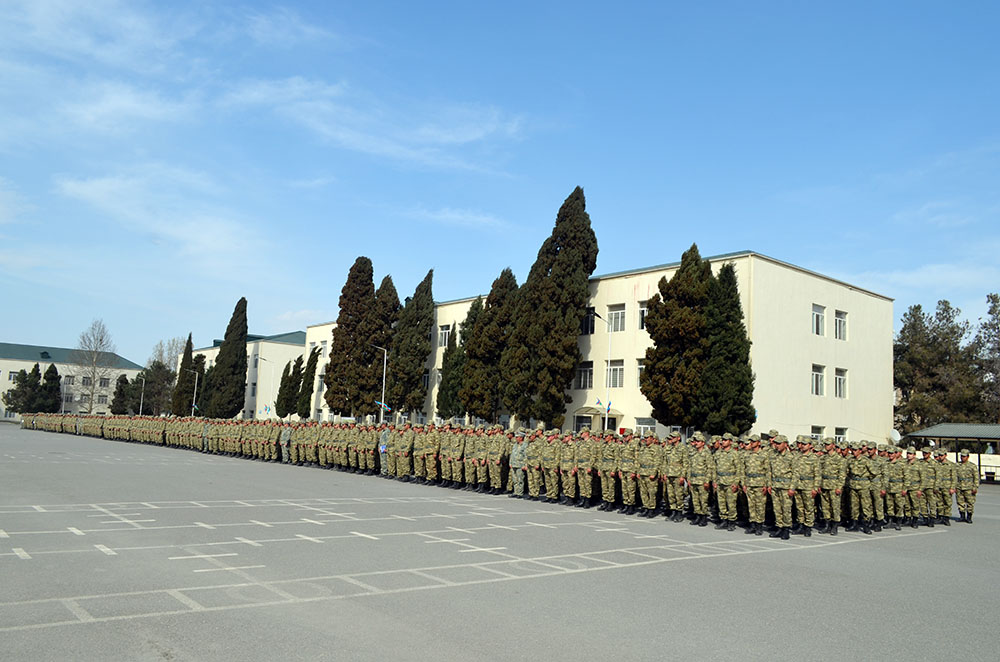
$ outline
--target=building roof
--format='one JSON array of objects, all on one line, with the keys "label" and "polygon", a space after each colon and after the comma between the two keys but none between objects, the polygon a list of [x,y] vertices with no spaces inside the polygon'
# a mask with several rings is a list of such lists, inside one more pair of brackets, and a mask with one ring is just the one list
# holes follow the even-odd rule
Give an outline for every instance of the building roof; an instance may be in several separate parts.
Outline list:
[{"label": "building roof", "polygon": [[941,423],[925,429],[909,433],[907,437],[922,438],[969,440],[1000,440],[1000,424],[956,423]]},{"label": "building roof", "polygon": [[[247,343],[262,342],[271,342],[304,346],[306,338],[306,331],[294,331],[271,335],[247,334]],[[214,339],[212,347],[205,347],[192,350],[196,353],[200,349],[209,349],[219,347],[222,343],[224,339]]]},{"label": "building roof", "polygon": [[[78,362],[74,355],[80,350],[65,348],[7,343],[0,343],[0,359],[16,360],[32,362],[38,362],[42,368],[42,364],[53,363],[73,365]],[[101,353],[108,357],[108,364],[115,368],[130,370],[142,370],[143,367],[116,354]]]},{"label": "building roof", "polygon": [[[724,261],[736,258],[754,256],[784,267],[844,286],[891,302],[893,298],[862,288],[858,287],[823,274],[753,251],[746,250],[704,257],[703,259],[712,262]],[[592,282],[598,280],[665,270],[676,268],[680,265],[680,261],[593,276],[588,280]]]}]

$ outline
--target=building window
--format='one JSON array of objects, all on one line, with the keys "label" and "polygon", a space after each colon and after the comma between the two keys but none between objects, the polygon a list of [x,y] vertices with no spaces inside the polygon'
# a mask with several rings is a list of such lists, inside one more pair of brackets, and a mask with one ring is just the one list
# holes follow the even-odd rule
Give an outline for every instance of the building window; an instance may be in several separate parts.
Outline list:
[{"label": "building window", "polygon": [[423,373],[421,380],[422,381],[422,385],[425,390],[429,388],[429,371],[425,370]]},{"label": "building window", "polygon": [[251,397],[256,397],[257,388],[257,384],[258,383],[254,382],[251,385]]},{"label": "building window", "polygon": [[90,400],[90,394],[85,393],[81,393],[79,396],[79,402],[83,403],[85,402],[89,402]]},{"label": "building window", "polygon": [[836,368],[835,373],[835,397],[840,398],[847,398],[847,369]]},{"label": "building window", "polygon": [[15,371],[9,371],[8,381],[14,381],[16,377],[17,372]]},{"label": "building window", "polygon": [[847,440],[847,427],[835,427],[835,433],[834,438],[837,443]]},{"label": "building window", "polygon": [[823,436],[825,427],[821,426],[817,426],[813,425],[815,426],[811,426],[811,432],[810,436],[815,440],[821,440]]},{"label": "building window", "polygon": [[620,388],[623,386],[624,378],[624,360],[613,360],[608,362],[607,366],[606,385],[609,388]]},{"label": "building window", "polygon": [[581,321],[580,330],[580,335],[589,335],[594,334],[595,326],[594,318],[595,318],[595,307],[587,307],[585,315]]},{"label": "building window", "polygon": [[69,386],[75,385],[74,384],[75,378],[76,377],[72,375],[68,375],[63,378],[63,384]]},{"label": "building window", "polygon": [[573,428],[575,432],[579,432],[585,427],[589,428],[592,422],[592,417],[585,415],[574,415],[574,426]]},{"label": "building window", "polygon": [[4,414],[5,418],[13,418],[17,415],[16,412],[10,410],[6,410]]},{"label": "building window", "polygon": [[639,329],[641,330],[645,329],[646,322],[646,318],[648,311],[648,301],[644,301],[639,303],[639,316],[638,314],[639,322]]},{"label": "building window", "polygon": [[586,361],[579,364],[576,377],[576,389],[589,389],[593,387],[593,361]]},{"label": "building window", "polygon": [[652,418],[643,418],[637,417],[635,431],[637,436],[643,436],[649,432],[655,432],[656,421]]},{"label": "building window", "polygon": [[108,399],[106,395],[99,395],[97,399],[98,404],[107,404]]},{"label": "building window", "polygon": [[63,402],[70,403],[72,403],[74,399],[74,395],[71,393],[65,393],[63,396]]},{"label": "building window", "polygon": [[254,369],[258,369],[259,363],[259,354],[254,353],[256,354],[253,354],[253,367]]},{"label": "building window", "polygon": [[447,347],[451,330],[451,325],[442,325],[439,327],[438,340],[438,347]]},{"label": "building window", "polygon": [[91,377],[83,376],[81,382],[83,387],[84,386],[91,386],[92,384],[92,379]]},{"label": "building window", "polygon": [[620,332],[625,330],[625,304],[617,304],[608,307],[608,324],[610,332]]},{"label": "building window", "polygon": [[315,412],[314,418],[318,421],[322,421],[322,410],[318,408]]},{"label": "building window", "polygon": [[843,311],[835,311],[835,339],[847,341],[847,313]]},{"label": "building window", "polygon": [[812,367],[811,394],[819,396],[824,396],[824,379],[825,367],[821,365],[813,364]]},{"label": "building window", "polygon": [[443,378],[442,371],[434,368],[433,372],[435,377],[435,385],[439,387],[441,384]]},{"label": "building window", "polygon": [[100,378],[99,383],[100,388],[108,388],[110,385],[110,378]]},{"label": "building window", "polygon": [[327,345],[327,341],[323,340],[325,341],[321,341],[320,346],[320,358],[325,358],[326,356]]},{"label": "building window", "polygon": [[825,307],[813,303],[812,310],[812,333],[815,335],[821,336],[825,335]]},{"label": "building window", "polygon": [[642,379],[643,374],[645,369],[645,359],[637,359],[637,386],[641,387]]}]

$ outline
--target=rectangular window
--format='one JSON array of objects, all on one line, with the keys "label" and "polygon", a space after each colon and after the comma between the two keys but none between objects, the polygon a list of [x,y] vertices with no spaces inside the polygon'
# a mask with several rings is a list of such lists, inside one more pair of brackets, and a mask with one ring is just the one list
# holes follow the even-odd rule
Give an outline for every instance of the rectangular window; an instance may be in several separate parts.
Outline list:
[{"label": "rectangular window", "polygon": [[624,360],[613,360],[608,362],[607,366],[606,385],[609,388],[622,388],[624,381]]},{"label": "rectangular window", "polygon": [[254,382],[251,385],[251,397],[256,397],[257,388],[257,384],[258,383]]},{"label": "rectangular window", "polygon": [[254,369],[258,369],[259,363],[259,354],[254,353],[256,354],[253,354],[253,367]]},{"label": "rectangular window", "polygon": [[422,385],[425,390],[429,388],[429,371],[425,370],[423,374],[421,379]]},{"label": "rectangular window", "polygon": [[813,425],[815,426],[811,426],[811,437],[815,440],[821,440],[823,436],[825,427],[821,426],[817,426]]},{"label": "rectangular window", "polygon": [[324,358],[326,357],[327,345],[327,341],[323,340],[325,341],[321,341],[320,346],[320,358]]},{"label": "rectangular window", "polygon": [[595,307],[587,307],[585,315],[581,321],[580,332],[581,335],[589,335],[594,334],[595,324],[594,320],[595,318]]},{"label": "rectangular window", "polygon": [[79,396],[79,402],[83,403],[85,402],[89,402],[90,398],[90,394],[85,393],[81,393]]},{"label": "rectangular window", "polygon": [[316,409],[315,412],[314,418],[318,421],[322,421],[322,409]]},{"label": "rectangular window", "polygon": [[813,303],[812,310],[812,333],[815,335],[821,336],[825,335],[825,307]]},{"label": "rectangular window", "polygon": [[438,347],[447,347],[451,330],[451,325],[445,325],[439,326],[438,340]]},{"label": "rectangular window", "polygon": [[656,421],[652,418],[643,418],[637,417],[635,431],[638,436],[642,436],[649,432],[655,432]]},{"label": "rectangular window", "polygon": [[813,364],[812,367],[811,394],[819,396],[824,396],[824,379],[825,367],[821,365]]},{"label": "rectangular window", "polygon": [[836,368],[835,373],[835,397],[840,398],[847,398],[847,369]]},{"label": "rectangular window", "polygon": [[847,341],[847,313],[843,311],[835,311],[835,339]]},{"label": "rectangular window", "polygon": [[637,380],[636,385],[641,387],[642,377],[644,373],[645,367],[645,359],[637,359]]},{"label": "rectangular window", "polygon": [[639,303],[639,310],[638,308],[639,316],[639,329],[641,330],[645,329],[646,318],[648,311],[648,302],[644,301]]},{"label": "rectangular window", "polygon": [[836,442],[847,441],[847,433],[848,429],[845,427],[835,427],[835,433],[834,438]]},{"label": "rectangular window", "polygon": [[10,410],[6,410],[4,414],[5,418],[13,418],[17,415],[16,412]]},{"label": "rectangular window", "polygon": [[611,333],[625,331],[625,304],[617,304],[608,307],[608,325]]},{"label": "rectangular window", "polygon": [[68,375],[63,378],[63,384],[69,386],[75,385],[74,384],[75,378],[76,377],[72,375]]},{"label": "rectangular window", "polygon": [[92,378],[87,376],[83,376],[81,382],[83,387],[84,386],[88,386],[92,385]]},{"label": "rectangular window", "polygon": [[108,388],[110,385],[110,378],[100,378],[99,383],[100,388]]},{"label": "rectangular window", "polygon": [[74,395],[71,393],[65,393],[63,397],[63,402],[70,403],[72,403],[74,399]]},{"label": "rectangular window", "polygon": [[16,371],[9,371],[8,381],[14,381],[17,373]]},{"label": "rectangular window", "polygon": [[574,418],[574,426],[573,428],[575,432],[579,432],[584,427],[590,427],[592,423],[592,417],[584,415],[575,415]]},{"label": "rectangular window", "polygon": [[97,399],[98,404],[107,404],[108,399],[106,395],[99,395]]},{"label": "rectangular window", "polygon": [[586,361],[579,364],[576,377],[575,389],[589,389],[593,387],[593,361]]}]

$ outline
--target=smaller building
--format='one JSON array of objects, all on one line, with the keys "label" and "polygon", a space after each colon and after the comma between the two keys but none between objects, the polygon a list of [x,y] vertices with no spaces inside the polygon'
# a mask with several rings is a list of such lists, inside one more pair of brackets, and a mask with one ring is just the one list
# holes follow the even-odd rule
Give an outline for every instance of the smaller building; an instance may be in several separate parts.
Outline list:
[{"label": "smaller building", "polygon": [[[8,343],[0,343],[0,393],[4,393],[13,388],[17,374],[22,370],[30,372],[37,363],[43,376],[49,365],[54,364],[61,377],[62,413],[89,413],[103,415],[110,413],[110,406],[118,377],[123,374],[131,381],[142,370],[142,366],[113,353],[100,353],[97,362],[99,369],[81,365],[82,357],[80,350],[65,348]],[[6,410],[0,400],[0,420],[20,422],[20,417],[17,413]]]}]

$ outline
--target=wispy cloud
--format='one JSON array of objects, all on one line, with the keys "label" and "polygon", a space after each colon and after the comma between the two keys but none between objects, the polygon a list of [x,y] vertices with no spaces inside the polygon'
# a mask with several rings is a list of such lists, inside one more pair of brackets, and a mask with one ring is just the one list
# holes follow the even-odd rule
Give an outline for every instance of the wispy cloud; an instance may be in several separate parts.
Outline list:
[{"label": "wispy cloud", "polygon": [[26,209],[27,204],[6,179],[0,177],[0,224],[11,223],[15,221],[20,213]]},{"label": "wispy cloud", "polygon": [[80,100],[62,105],[62,114],[76,124],[86,128],[102,131],[119,131],[133,129],[136,122],[174,122],[188,117],[195,109],[197,105],[193,99],[179,100],[166,99],[159,92],[141,89],[119,82],[104,81],[89,88]]},{"label": "wispy cloud", "polygon": [[493,215],[474,210],[444,207],[436,210],[418,209],[411,212],[413,217],[445,225],[474,229],[500,230],[510,227],[509,223]]},{"label": "wispy cloud", "polygon": [[246,19],[246,29],[251,38],[260,44],[268,46],[289,47],[305,42],[311,42],[333,38],[334,34],[325,29],[304,20],[297,12],[285,7],[280,7],[268,12],[248,12]]},{"label": "wispy cloud", "polygon": [[893,215],[891,220],[897,223],[909,226],[930,226],[944,229],[960,227],[976,223],[978,220],[974,212],[964,209],[962,204],[957,201],[931,201],[914,208],[903,210]]}]

